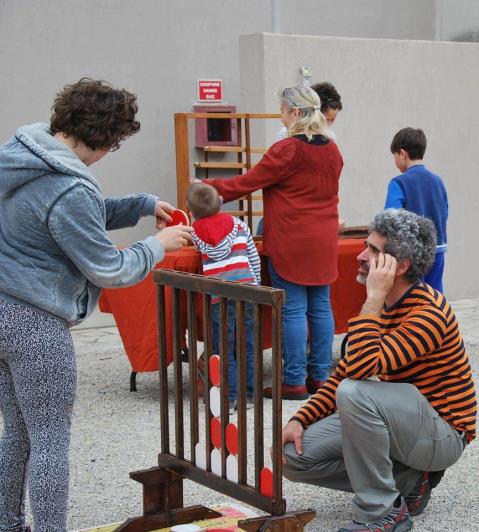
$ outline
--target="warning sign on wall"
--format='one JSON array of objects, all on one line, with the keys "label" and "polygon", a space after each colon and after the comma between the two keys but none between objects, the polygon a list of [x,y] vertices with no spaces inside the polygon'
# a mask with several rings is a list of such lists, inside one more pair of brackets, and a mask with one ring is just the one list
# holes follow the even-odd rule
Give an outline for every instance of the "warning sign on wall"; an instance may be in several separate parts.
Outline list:
[{"label": "warning sign on wall", "polygon": [[199,79],[198,82],[198,102],[222,102],[222,80],[218,79],[210,80]]}]

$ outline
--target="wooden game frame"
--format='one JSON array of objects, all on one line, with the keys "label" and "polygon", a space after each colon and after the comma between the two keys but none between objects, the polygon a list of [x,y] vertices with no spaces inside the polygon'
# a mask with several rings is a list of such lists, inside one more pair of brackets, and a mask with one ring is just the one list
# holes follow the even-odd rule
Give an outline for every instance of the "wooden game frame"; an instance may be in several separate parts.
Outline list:
[{"label": "wooden game frame", "polygon": [[[143,516],[130,519],[117,528],[116,532],[141,532],[220,516],[215,511],[201,505],[183,508],[183,480],[188,479],[267,512],[268,515],[242,520],[237,524],[241,529],[252,532],[272,530],[279,531],[301,530],[316,514],[312,510],[286,513],[286,502],[282,495],[282,405],[281,392],[282,370],[282,309],[286,292],[278,289],[248,285],[214,279],[195,274],[178,272],[171,270],[156,270],[153,275],[157,288],[159,347],[159,364],[161,451],[158,457],[158,467],[131,473],[130,477],[143,485]],[[238,380],[238,409],[237,418],[238,440],[238,483],[226,478],[226,427],[229,421],[227,334],[228,321],[227,312],[229,299],[235,301],[236,315],[236,349]],[[211,314],[212,295],[219,297],[220,327],[219,331],[221,390],[221,476],[212,472],[210,457],[212,448],[210,433],[211,420],[209,359],[212,351]],[[263,335],[262,312],[272,312],[272,495],[261,492],[261,472],[264,468],[263,364]],[[254,484],[250,485],[247,478],[246,341],[245,310],[247,304],[252,304],[254,320],[254,374],[255,384],[254,407]],[[202,306],[205,361],[205,419],[206,465],[204,469],[196,465],[195,450],[199,441],[198,370],[196,308],[200,300]],[[182,366],[182,343],[180,335],[180,297],[186,293],[188,340],[189,349],[190,459],[185,458],[185,424],[183,403]],[[175,447],[170,446],[170,432],[167,361],[166,353],[165,289],[172,289],[174,400],[175,406],[174,423]]]}]

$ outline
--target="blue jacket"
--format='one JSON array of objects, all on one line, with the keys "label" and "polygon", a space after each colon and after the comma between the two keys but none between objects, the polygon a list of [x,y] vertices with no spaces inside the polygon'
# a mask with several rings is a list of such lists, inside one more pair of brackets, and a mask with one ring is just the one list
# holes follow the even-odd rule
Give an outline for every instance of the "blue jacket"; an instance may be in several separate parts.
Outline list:
[{"label": "blue jacket", "polygon": [[448,201],[446,189],[440,177],[430,171],[421,163],[410,167],[405,173],[392,179],[389,185],[385,208],[403,208],[431,219],[435,224],[437,235],[437,253],[444,253],[447,249],[447,235]]},{"label": "blue jacket", "polygon": [[165,255],[161,244],[153,235],[120,251],[111,241],[105,231],[135,225],[142,216],[154,214],[157,197],[147,194],[103,199],[99,185],[86,166],[68,147],[53,137],[47,124],[33,124],[19,129],[14,137],[0,147],[0,299],[34,307],[74,324],[86,318],[96,306],[102,287],[119,287],[134,284],[142,280]]}]

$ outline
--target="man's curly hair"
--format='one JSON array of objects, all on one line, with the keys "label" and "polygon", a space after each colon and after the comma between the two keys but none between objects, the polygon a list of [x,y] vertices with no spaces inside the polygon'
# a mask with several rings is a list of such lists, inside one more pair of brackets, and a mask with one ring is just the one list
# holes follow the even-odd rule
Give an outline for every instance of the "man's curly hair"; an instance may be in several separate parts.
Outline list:
[{"label": "man's curly hair", "polygon": [[406,278],[412,282],[418,280],[427,273],[435,260],[436,242],[436,230],[432,220],[403,209],[386,209],[377,214],[369,224],[369,232],[375,231],[386,237],[387,242],[383,251],[393,256],[399,261],[406,259],[410,260],[410,266],[405,274]]},{"label": "man's curly hair", "polygon": [[52,114],[50,122],[50,128],[53,134],[60,132],[84,143],[89,149],[108,149],[112,151],[118,149],[122,141],[140,130],[140,122],[134,119],[138,109],[135,95],[123,89],[115,89],[107,82],[84,77],[74,84],[67,85],[57,94],[52,107]]}]

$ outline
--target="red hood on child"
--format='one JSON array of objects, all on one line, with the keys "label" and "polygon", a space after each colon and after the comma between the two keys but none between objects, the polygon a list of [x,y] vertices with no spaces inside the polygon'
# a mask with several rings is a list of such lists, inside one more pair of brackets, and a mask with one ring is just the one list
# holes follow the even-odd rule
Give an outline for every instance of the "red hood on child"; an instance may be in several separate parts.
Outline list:
[{"label": "red hood on child", "polygon": [[197,219],[192,225],[197,236],[206,243],[212,246],[216,246],[220,242],[233,230],[234,222],[232,216],[222,212],[220,212],[215,215],[208,217],[205,219]]}]

